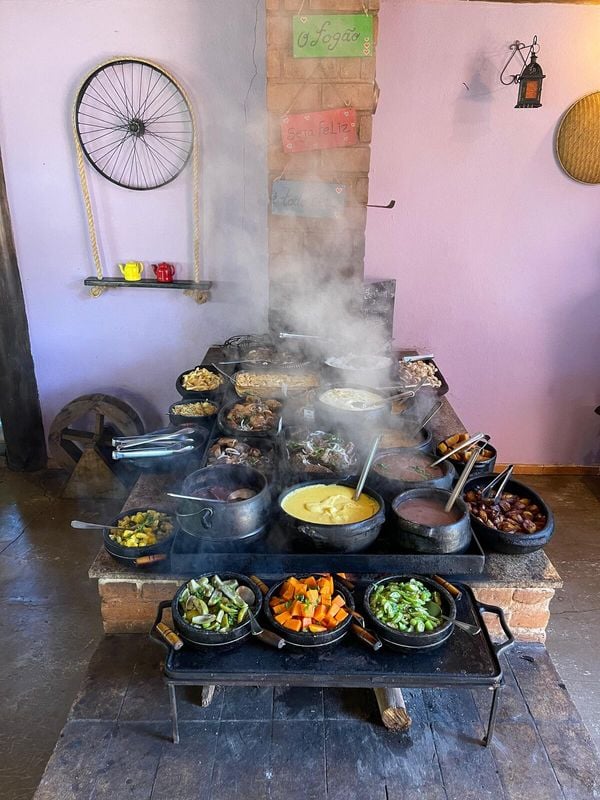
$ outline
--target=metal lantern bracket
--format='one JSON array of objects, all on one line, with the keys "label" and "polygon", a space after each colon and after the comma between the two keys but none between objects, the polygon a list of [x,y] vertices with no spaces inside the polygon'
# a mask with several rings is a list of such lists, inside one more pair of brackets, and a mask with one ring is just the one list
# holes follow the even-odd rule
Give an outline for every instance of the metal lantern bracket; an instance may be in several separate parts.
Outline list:
[{"label": "metal lantern bracket", "polygon": [[[532,54],[536,55],[539,52],[540,46],[537,39],[537,35],[534,35],[531,45],[526,44],[517,40],[508,47],[512,52],[500,74],[500,80],[502,84],[507,86],[518,83],[525,69]],[[517,54],[521,57],[523,64],[521,71],[517,74],[510,75],[510,80],[505,80],[504,75],[510,64]],[[527,56],[523,55],[523,50],[527,50]]]}]

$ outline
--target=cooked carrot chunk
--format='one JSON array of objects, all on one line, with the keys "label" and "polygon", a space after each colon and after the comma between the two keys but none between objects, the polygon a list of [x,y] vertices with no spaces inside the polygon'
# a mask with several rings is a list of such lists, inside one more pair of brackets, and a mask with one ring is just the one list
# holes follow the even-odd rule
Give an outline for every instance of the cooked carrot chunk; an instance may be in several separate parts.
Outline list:
[{"label": "cooked carrot chunk", "polygon": [[314,576],[298,579],[292,576],[283,582],[277,594],[270,599],[270,606],[275,619],[290,630],[299,631],[305,630],[318,633],[336,627],[348,616],[343,595],[335,593],[332,575],[328,574],[318,577]]}]

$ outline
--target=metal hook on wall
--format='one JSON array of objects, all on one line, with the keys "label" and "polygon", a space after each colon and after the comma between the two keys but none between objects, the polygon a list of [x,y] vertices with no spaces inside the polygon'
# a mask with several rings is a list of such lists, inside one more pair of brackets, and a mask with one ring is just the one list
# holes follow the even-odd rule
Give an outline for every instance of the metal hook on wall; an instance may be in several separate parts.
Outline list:
[{"label": "metal hook on wall", "polygon": [[[509,45],[509,49],[512,51],[500,74],[500,82],[504,85],[509,85],[518,83],[531,55],[537,53],[540,48],[537,39],[537,35],[534,35],[532,43],[528,45],[518,40]],[[511,75],[509,80],[504,80],[504,74],[517,53],[521,58],[523,65],[519,73]],[[523,50],[527,50],[527,56],[523,55]]]},{"label": "metal hook on wall", "polygon": [[390,209],[394,208],[396,201],[392,199],[387,205],[371,204],[366,204],[367,209],[368,208],[373,208]]}]

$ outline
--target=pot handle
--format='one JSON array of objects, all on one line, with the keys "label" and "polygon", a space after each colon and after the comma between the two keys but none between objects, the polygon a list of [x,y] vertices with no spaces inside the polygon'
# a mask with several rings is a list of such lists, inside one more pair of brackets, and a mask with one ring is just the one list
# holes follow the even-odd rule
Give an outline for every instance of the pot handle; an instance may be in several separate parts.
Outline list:
[{"label": "pot handle", "polygon": [[497,644],[492,644],[494,650],[497,656],[514,645],[514,637],[508,625],[502,608],[479,601],[477,601],[478,610],[481,612],[486,612],[494,614],[499,618],[499,621],[504,633],[507,638],[504,642]]},{"label": "pot handle", "polygon": [[187,518],[202,515],[201,522],[202,527],[207,528],[211,528],[212,524],[211,519],[214,513],[212,508],[208,507],[204,507],[199,510],[194,512],[188,513],[176,513],[177,517]]},{"label": "pot handle", "polygon": [[200,510],[201,518],[201,525],[206,529],[210,529],[212,526],[212,518],[214,513],[213,508],[207,507]]},{"label": "pot handle", "polygon": [[155,620],[149,634],[150,638],[163,646],[168,650],[172,647],[177,650],[183,646],[183,642],[177,634],[162,621],[163,619],[164,610],[171,607],[171,601],[167,600],[159,603]]},{"label": "pot handle", "polygon": [[376,652],[382,647],[382,643],[380,639],[370,631],[358,624],[352,622],[351,627],[356,636]]}]

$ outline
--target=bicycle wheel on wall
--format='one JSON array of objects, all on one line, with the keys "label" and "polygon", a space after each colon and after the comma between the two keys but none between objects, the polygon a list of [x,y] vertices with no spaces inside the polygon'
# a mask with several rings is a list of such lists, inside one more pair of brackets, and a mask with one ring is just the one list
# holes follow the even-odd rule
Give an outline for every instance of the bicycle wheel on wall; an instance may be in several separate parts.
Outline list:
[{"label": "bicycle wheel on wall", "polygon": [[170,76],[156,65],[139,59],[117,59],[95,69],[85,80],[76,98],[75,111],[75,123],[78,137],[87,160],[101,175],[117,185],[136,190],[150,190],[164,185],[175,179],[185,167],[193,149],[194,127],[191,110],[181,90]]}]

